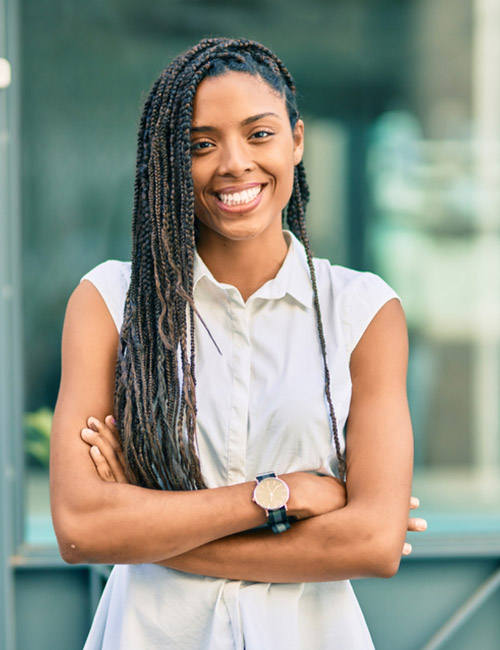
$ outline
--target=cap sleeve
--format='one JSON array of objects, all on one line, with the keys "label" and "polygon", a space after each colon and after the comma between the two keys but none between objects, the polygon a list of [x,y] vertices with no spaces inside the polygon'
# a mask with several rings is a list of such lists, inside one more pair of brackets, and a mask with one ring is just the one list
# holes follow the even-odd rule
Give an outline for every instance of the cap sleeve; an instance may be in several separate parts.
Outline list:
[{"label": "cap sleeve", "polygon": [[108,260],[95,267],[80,279],[81,281],[86,280],[90,281],[97,289],[103,298],[117,328],[119,333],[122,326],[125,301],[130,282],[131,268],[130,262],[126,262],[114,260]]},{"label": "cap sleeve", "polygon": [[351,294],[346,302],[347,345],[349,355],[353,351],[370,323],[383,305],[393,298],[399,299],[397,293],[383,280],[379,276],[368,272],[358,273],[348,292]]}]

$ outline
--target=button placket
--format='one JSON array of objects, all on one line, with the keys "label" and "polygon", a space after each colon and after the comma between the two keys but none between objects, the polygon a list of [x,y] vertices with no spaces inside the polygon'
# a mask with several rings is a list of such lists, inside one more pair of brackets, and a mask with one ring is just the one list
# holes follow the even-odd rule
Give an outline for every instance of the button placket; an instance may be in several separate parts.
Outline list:
[{"label": "button placket", "polygon": [[240,294],[236,289],[232,288],[227,291],[231,313],[233,329],[233,354],[231,415],[228,436],[227,470],[229,484],[245,481],[246,454],[251,368],[251,347],[249,327],[249,314]]}]

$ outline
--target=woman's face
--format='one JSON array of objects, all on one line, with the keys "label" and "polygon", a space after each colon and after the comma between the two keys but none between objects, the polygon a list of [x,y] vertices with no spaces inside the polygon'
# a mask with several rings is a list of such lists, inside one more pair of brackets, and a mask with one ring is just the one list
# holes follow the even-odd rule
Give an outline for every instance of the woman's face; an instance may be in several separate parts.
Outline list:
[{"label": "woman's face", "polygon": [[201,242],[209,238],[239,241],[258,237],[269,230],[281,233],[281,214],[291,195],[293,184],[294,166],[300,162],[303,151],[303,123],[299,120],[292,131],[284,100],[261,78],[244,73],[231,71],[222,75],[203,79],[196,93],[192,123],[192,173],[195,196],[195,214],[198,220]]}]

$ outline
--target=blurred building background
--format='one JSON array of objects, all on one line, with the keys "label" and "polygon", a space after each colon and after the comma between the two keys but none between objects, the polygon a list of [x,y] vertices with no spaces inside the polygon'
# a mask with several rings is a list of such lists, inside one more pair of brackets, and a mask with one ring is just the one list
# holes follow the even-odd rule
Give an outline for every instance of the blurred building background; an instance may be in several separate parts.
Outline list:
[{"label": "blurred building background", "polygon": [[136,133],[142,105],[153,81],[175,55],[206,35],[243,36],[259,40],[279,54],[295,77],[306,128],[306,166],[312,191],[309,226],[315,252],[339,264],[377,272],[399,292],[407,313],[411,342],[409,393],[415,432],[416,459],[414,489],[430,525],[428,534],[413,537],[414,552],[392,581],[359,581],[354,584],[378,649],[389,650],[500,648],[500,355],[500,3],[496,0],[219,0],[0,0],[0,56],[11,64],[0,65],[0,423],[2,534],[1,541],[0,648],[76,650],[81,646],[107,571],[103,568],[65,567],[58,556],[50,520],[48,496],[48,432],[59,383],[60,341],[65,304],[82,275],[103,259],[129,259]]}]

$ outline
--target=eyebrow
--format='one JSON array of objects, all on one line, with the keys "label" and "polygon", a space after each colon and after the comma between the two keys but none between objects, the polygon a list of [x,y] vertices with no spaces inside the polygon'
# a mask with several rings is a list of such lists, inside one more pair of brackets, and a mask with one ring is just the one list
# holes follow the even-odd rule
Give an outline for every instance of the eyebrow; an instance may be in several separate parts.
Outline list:
[{"label": "eyebrow", "polygon": [[[281,119],[279,115],[270,111],[251,116],[245,119],[241,122],[241,126],[246,126],[261,119],[265,117],[272,116]],[[191,131],[192,133],[207,132],[211,132],[216,131],[216,128],[212,126],[199,126],[197,127],[192,127]]]}]

